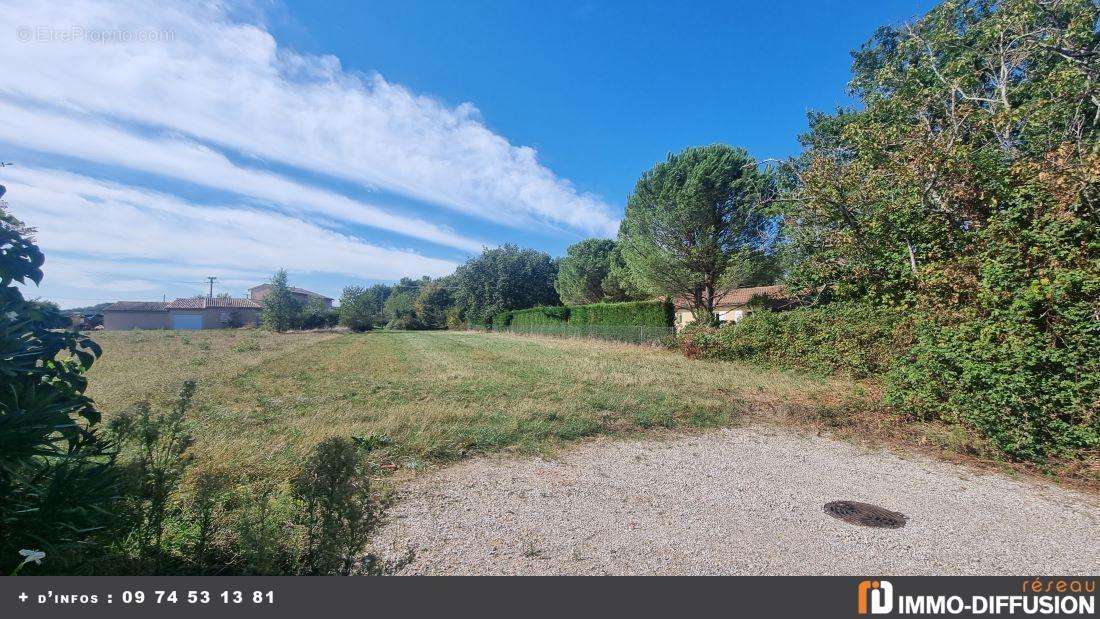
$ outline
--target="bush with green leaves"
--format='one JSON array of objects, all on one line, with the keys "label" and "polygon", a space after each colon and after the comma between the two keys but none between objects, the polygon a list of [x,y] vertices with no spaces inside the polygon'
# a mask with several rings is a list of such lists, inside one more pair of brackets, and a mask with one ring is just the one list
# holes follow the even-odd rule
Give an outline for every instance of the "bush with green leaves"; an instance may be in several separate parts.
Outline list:
[{"label": "bush with green leaves", "polygon": [[148,402],[140,402],[112,418],[106,426],[112,435],[130,457],[124,459],[120,466],[126,485],[121,498],[122,510],[125,515],[125,526],[136,541],[139,561],[154,561],[151,567],[155,570],[164,535],[165,526],[176,503],[175,499],[185,472],[191,464],[192,456],[188,450],[194,441],[185,425],[185,417],[191,406],[196,385],[194,381],[186,381],[173,406],[163,413],[154,413]]},{"label": "bush with green leaves", "polygon": [[691,325],[683,330],[679,336],[682,350],[690,357],[746,361],[780,367],[800,368],[821,374],[843,372],[857,378],[880,377],[890,368],[897,351],[905,349],[907,336],[898,313],[859,303],[834,303],[819,307],[801,308],[783,312],[759,311],[751,313],[739,322],[727,324],[717,328],[704,325]]},{"label": "bush with green leaves", "polygon": [[85,393],[87,383],[84,373],[102,351],[92,340],[68,329],[70,323],[53,305],[25,300],[15,284],[41,283],[44,256],[34,242],[33,230],[8,213],[0,202],[0,382],[4,386],[0,391],[0,573],[10,573],[19,563],[19,550],[34,549],[46,551],[48,564],[86,543],[103,524],[107,507],[118,493],[118,480],[113,467],[114,449],[95,429],[101,417]]},{"label": "bush with green leaves", "polygon": [[299,314],[295,321],[295,327],[304,330],[325,329],[334,327],[338,324],[339,318],[339,314],[336,310],[329,308],[324,300],[317,298],[311,298],[301,309]]},{"label": "bush with green leaves", "polygon": [[301,504],[300,523],[305,529],[305,544],[301,570],[308,574],[349,574],[363,558],[363,553],[377,520],[376,504],[372,496],[367,465],[362,448],[354,441],[334,436],[318,444],[291,485],[294,498]]},{"label": "bush with green leaves", "polygon": [[108,430],[123,447],[118,464],[124,483],[116,501],[103,511],[104,528],[98,532],[96,545],[79,561],[53,564],[53,571],[128,574],[196,574],[253,575],[383,573],[394,569],[396,564],[382,562],[365,550],[381,510],[370,483],[370,469],[367,456],[372,444],[360,439],[330,438],[318,444],[290,481],[239,478],[218,469],[215,463],[200,463],[194,458],[188,416],[194,398],[195,382],[186,381],[174,403],[158,412],[149,403],[139,403],[109,421]]},{"label": "bush with green leaves", "polygon": [[349,286],[344,288],[340,300],[339,317],[340,324],[356,332],[371,330],[375,317],[381,312],[381,306],[376,295],[367,289],[359,286]]},{"label": "bush with green leaves", "polygon": [[568,321],[570,314],[570,308],[562,306],[533,307],[525,310],[513,310],[509,315],[504,326],[519,327],[547,325],[560,325]]},{"label": "bush with green leaves", "polygon": [[1100,369],[1099,365],[1100,231],[1096,207],[1100,200],[1100,97],[1097,90],[1100,5],[1093,0],[945,0],[911,23],[880,28],[854,55],[851,88],[861,105],[831,114],[812,113],[803,153],[784,168],[783,231],[791,261],[786,283],[791,287],[898,309],[918,323],[916,346],[902,354],[888,384],[890,402],[915,418],[940,419],[974,428],[1009,458],[1041,461],[1050,457],[1091,456],[1100,444]]},{"label": "bush with green leaves", "polygon": [[413,307],[417,320],[426,329],[442,329],[448,326],[447,310],[453,306],[452,292],[445,281],[436,280],[422,284],[414,302]]}]

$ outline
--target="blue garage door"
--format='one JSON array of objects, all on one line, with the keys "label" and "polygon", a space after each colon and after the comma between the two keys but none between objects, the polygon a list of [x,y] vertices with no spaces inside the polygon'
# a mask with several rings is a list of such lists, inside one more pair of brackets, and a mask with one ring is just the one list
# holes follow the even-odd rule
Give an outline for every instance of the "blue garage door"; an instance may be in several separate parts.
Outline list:
[{"label": "blue garage door", "polygon": [[203,329],[203,314],[185,314],[171,313],[171,329]]}]

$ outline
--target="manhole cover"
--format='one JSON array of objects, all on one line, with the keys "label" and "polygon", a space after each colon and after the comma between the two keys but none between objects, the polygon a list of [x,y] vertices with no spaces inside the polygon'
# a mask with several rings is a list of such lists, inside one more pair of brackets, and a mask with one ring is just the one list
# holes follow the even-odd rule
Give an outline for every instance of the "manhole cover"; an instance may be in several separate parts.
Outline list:
[{"label": "manhole cover", "polygon": [[907,520],[906,516],[898,512],[894,512],[875,505],[851,501],[836,501],[825,504],[824,509],[825,513],[850,523],[865,526],[883,528],[900,528],[904,526]]}]

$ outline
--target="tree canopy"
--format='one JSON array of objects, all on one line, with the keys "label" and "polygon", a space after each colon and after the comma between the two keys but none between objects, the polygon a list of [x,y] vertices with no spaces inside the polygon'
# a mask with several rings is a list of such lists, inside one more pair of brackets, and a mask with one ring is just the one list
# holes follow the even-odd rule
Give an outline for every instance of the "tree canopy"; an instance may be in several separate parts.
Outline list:
[{"label": "tree canopy", "polygon": [[456,270],[452,277],[454,282],[454,299],[462,320],[472,324],[487,324],[495,314],[508,310],[528,308],[540,305],[556,305],[561,303],[553,285],[558,271],[555,261],[545,252],[529,249],[522,249],[510,243],[497,248],[484,250],[481,255],[470,259]]},{"label": "tree canopy", "polygon": [[1096,133],[1100,112],[1100,66],[1098,62],[1097,5],[1089,0],[947,0],[914,23],[881,29],[854,55],[852,89],[863,109],[812,115],[803,155],[786,168],[783,230],[794,258],[788,281],[793,287],[822,291],[827,297],[860,300],[905,310],[926,323],[915,329],[917,342],[902,358],[891,378],[890,400],[912,414],[967,423],[1013,457],[1034,459],[1100,444],[1100,418],[1094,414],[1100,386],[1096,300],[1100,295],[1100,250],[1096,213],[1100,189],[1100,146]]},{"label": "tree canopy", "polygon": [[564,257],[559,262],[559,268],[555,283],[555,288],[563,303],[573,305],[596,303],[605,299],[606,295],[604,284],[609,274],[611,257],[616,245],[613,240],[589,238],[569,246]]},{"label": "tree canopy", "polygon": [[379,311],[374,297],[367,289],[360,286],[349,286],[344,288],[340,299],[339,312],[340,323],[353,331],[359,332],[370,330]]},{"label": "tree canopy", "polygon": [[413,305],[417,317],[422,327],[430,329],[441,329],[447,326],[445,311],[453,304],[452,294],[446,282],[439,280],[435,281],[427,282],[421,286]]},{"label": "tree canopy", "polygon": [[272,278],[270,282],[270,288],[262,303],[261,318],[262,324],[273,331],[283,332],[293,328],[301,309],[300,304],[290,291],[287,273],[284,269],[279,269]]},{"label": "tree canopy", "polygon": [[622,256],[630,274],[627,280],[653,295],[669,296],[691,300],[697,319],[712,322],[715,298],[755,276],[755,264],[760,260],[768,242],[765,202],[769,192],[769,179],[743,149],[722,145],[689,148],[668,158],[643,175],[629,198],[619,234]]}]

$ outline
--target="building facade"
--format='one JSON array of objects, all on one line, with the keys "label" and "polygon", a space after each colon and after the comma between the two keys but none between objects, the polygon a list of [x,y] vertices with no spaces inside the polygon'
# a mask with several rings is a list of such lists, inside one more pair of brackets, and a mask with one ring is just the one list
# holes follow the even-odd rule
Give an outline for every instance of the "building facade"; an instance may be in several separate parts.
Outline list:
[{"label": "building facade", "polygon": [[[308,304],[312,299],[317,299],[328,309],[332,308],[333,299],[322,294],[295,287],[288,287],[293,297],[303,305]],[[249,289],[249,299],[260,304],[269,293],[271,288],[271,284],[262,284]]]},{"label": "building facade", "polygon": [[[714,312],[717,319],[722,324],[740,321],[754,311],[773,309],[790,301],[790,296],[782,285],[740,288],[729,291],[715,299]],[[691,300],[677,298],[674,302],[675,312],[675,326],[678,331],[695,321]]]},{"label": "building facade", "polygon": [[228,328],[258,325],[260,318],[261,305],[250,299],[209,297],[180,299],[170,302],[140,302],[120,301],[104,309],[104,330],[156,329],[174,329],[187,330]]}]

